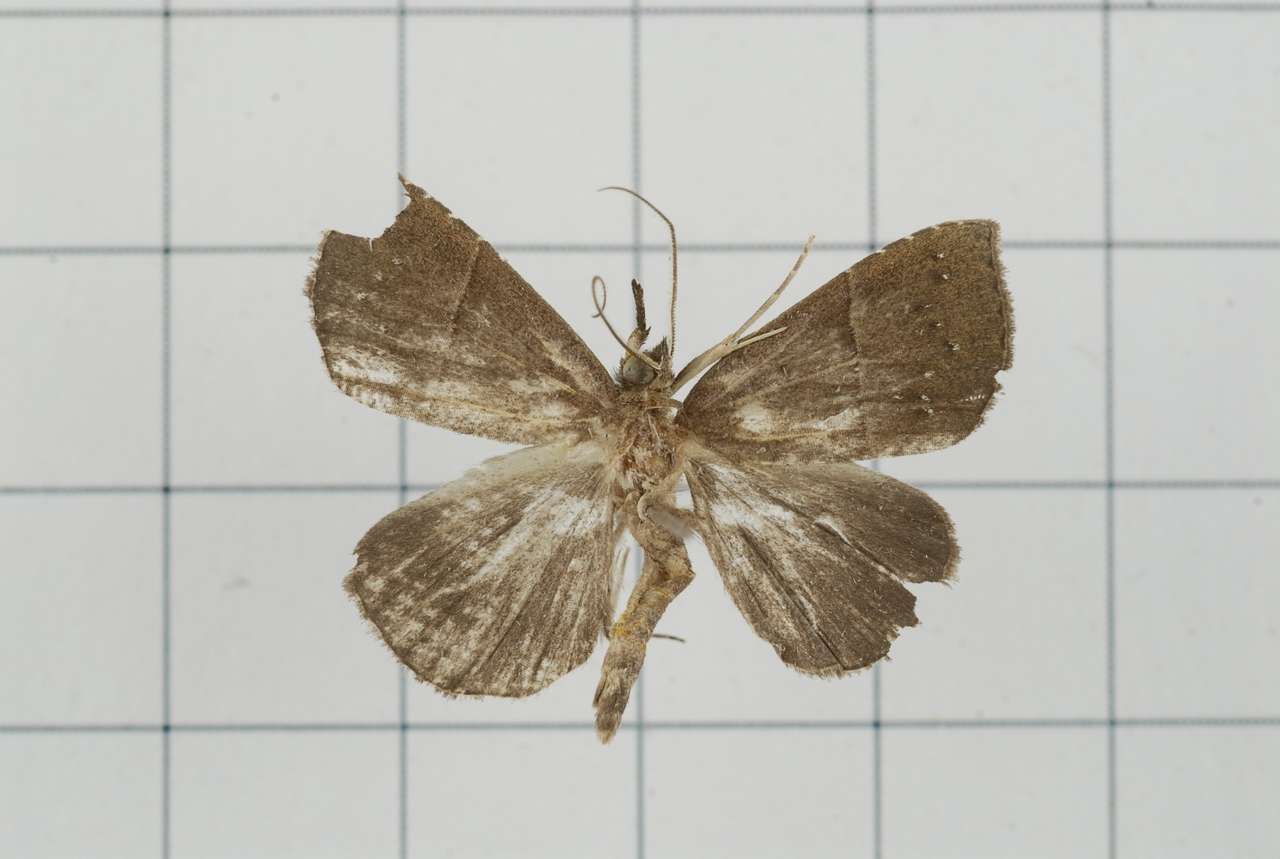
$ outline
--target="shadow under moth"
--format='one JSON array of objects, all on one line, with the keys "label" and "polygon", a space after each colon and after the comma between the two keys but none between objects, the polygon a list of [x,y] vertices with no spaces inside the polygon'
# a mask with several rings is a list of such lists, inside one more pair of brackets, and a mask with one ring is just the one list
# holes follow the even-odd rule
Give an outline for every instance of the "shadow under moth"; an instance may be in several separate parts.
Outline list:
[{"label": "shadow under moth", "polygon": [[[866,668],[886,655],[900,628],[917,624],[914,595],[902,584],[950,580],[959,558],[953,528],[944,510],[923,492],[854,462],[938,450],[962,440],[980,424],[999,387],[994,374],[1011,366],[1012,318],[994,221],[974,220],[941,223],[888,245],[849,268],[756,332],[745,334],[783,289],[740,329],[679,371],[674,371],[674,252],[670,335],[648,349],[643,293],[633,281],[637,323],[612,376],[565,321],[480,237],[440,203],[400,177],[410,202],[379,239],[326,233],[307,290],[328,374],[341,391],[368,406],[408,420],[528,447],[496,458],[383,518],[360,540],[346,588],[397,658],[419,678],[447,695],[522,697],[535,693],[587,660],[602,635],[609,643],[594,701],[598,736],[607,743],[618,728],[654,629],[665,610],[694,578],[683,539],[690,531],[702,538],[731,598],[752,628],[792,669],[827,678]],[[621,614],[614,619],[627,531],[644,553],[640,574]],[[692,498],[692,510],[675,504],[682,478]],[[674,394],[701,374],[682,402]]]}]

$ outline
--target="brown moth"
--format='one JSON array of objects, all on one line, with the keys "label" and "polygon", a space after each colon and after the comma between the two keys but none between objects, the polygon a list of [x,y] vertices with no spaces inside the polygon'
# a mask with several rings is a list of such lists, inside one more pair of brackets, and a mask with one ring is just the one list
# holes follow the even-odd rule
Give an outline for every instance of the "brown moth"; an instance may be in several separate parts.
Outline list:
[{"label": "brown moth", "polygon": [[[797,671],[826,678],[864,669],[886,655],[900,628],[916,625],[915,598],[903,584],[949,580],[959,559],[953,528],[944,510],[921,491],[853,461],[920,453],[953,445],[979,426],[999,387],[994,374],[1011,366],[1012,319],[994,221],[974,220],[940,224],[893,243],[846,270],[756,333],[740,336],[774,299],[737,332],[675,373],[670,337],[641,352],[649,332],[636,283],[637,324],[613,377],[559,315],[480,237],[440,203],[400,177],[411,201],[379,239],[327,232],[307,288],[327,369],[337,387],[361,403],[402,418],[528,447],[494,459],[385,517],[361,539],[345,587],[401,663],[446,695],[521,697],[533,694],[587,660],[602,635],[610,641],[594,702],[598,736],[606,743],[616,732],[656,623],[694,576],[682,537],[690,530],[701,537],[730,595],[755,632]],[[628,530],[644,552],[641,575],[616,623],[613,617],[621,579],[620,542]],[[675,505],[682,476],[692,496],[692,511]],[[682,403],[673,395],[705,369]]]}]

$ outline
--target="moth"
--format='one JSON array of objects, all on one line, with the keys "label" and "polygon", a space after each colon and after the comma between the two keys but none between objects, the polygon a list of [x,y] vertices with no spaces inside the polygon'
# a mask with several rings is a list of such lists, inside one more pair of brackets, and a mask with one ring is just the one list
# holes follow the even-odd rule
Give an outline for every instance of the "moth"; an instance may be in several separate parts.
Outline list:
[{"label": "moth", "polygon": [[[999,387],[994,375],[1011,367],[1012,315],[993,221],[953,221],[921,230],[865,258],[753,333],[744,334],[781,291],[735,333],[675,372],[674,279],[670,334],[649,349],[642,289],[633,281],[637,323],[613,375],[564,320],[479,236],[435,199],[400,177],[410,202],[379,239],[327,232],[307,286],[327,373],[340,390],[363,404],[407,420],[528,447],[496,458],[383,518],[359,542],[345,588],[394,654],[418,678],[448,695],[519,697],[534,694],[585,661],[603,636],[609,643],[594,701],[598,737],[607,743],[617,730],[655,627],[665,610],[694,578],[683,539],[691,532],[701,538],[729,594],[751,627],[790,667],[808,675],[832,677],[864,669],[885,656],[901,628],[916,625],[915,597],[903,584],[950,580],[959,558],[948,514],[925,493],[854,461],[922,453],[956,444],[979,426]],[[640,575],[620,615],[614,619],[627,531],[643,551]],[[693,509],[676,505],[683,479]],[[701,374],[682,402],[674,396]]]}]

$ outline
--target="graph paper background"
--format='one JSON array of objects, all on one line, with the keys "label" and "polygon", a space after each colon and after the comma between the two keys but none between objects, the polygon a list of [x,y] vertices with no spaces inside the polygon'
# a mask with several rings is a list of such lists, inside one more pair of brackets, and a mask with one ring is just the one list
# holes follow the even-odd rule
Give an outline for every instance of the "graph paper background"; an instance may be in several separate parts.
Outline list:
[{"label": "graph paper background", "polygon": [[[0,857],[1219,857],[1280,856],[1280,213],[1280,4],[1090,4],[663,6],[601,1],[543,6],[297,5],[264,11],[247,0],[222,4],[0,3]],[[692,551],[700,577],[662,623],[688,643],[656,641],[622,732],[608,748],[596,744],[589,706],[600,656],[531,701],[450,701],[404,679],[339,589],[355,542],[381,515],[505,448],[395,421],[344,398],[325,378],[301,289],[321,229],[377,236],[398,209],[400,169],[494,243],[611,364],[618,350],[590,314],[589,277],[663,283],[666,245],[652,218],[602,185],[637,187],[673,217],[682,237],[681,353],[689,358],[736,327],[783,278],[808,232],[819,236],[790,301],[884,243],[942,219],[1000,219],[1019,329],[1005,395],[980,433],[949,451],[881,464],[932,493],[953,514],[965,555],[956,587],[917,587],[922,624],[897,640],[891,663],[835,683],[792,675],[734,612],[702,550]]]}]

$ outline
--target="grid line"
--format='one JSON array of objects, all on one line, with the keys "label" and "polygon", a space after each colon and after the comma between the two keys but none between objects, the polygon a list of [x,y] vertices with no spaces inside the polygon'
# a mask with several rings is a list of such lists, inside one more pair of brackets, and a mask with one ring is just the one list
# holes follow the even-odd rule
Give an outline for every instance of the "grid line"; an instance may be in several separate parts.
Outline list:
[{"label": "grid line", "polygon": [[[399,718],[398,753],[398,847],[400,859],[406,859],[408,850],[408,745],[407,682],[406,669],[401,665],[397,685],[397,710]],[[396,84],[397,160],[398,170],[402,175],[407,169],[407,156],[406,101],[407,97],[406,54],[406,20],[402,1],[397,19],[396,38]],[[400,506],[406,502],[408,493],[407,422],[401,418],[397,423],[397,462],[398,478],[397,497]]]},{"label": "grid line", "polygon": [[[435,17],[639,17],[859,16],[867,14],[867,7],[857,5],[767,6],[744,6],[733,7],[591,7],[460,7],[404,8],[404,15]],[[1150,14],[1186,13],[1272,13],[1280,11],[1280,3],[1213,4],[1209,3],[1150,3],[1144,2],[1104,3],[1043,3],[976,5],[946,4],[897,6],[876,8],[876,14],[903,15],[1074,13],[1118,12]],[[164,10],[138,9],[93,10],[89,9],[22,9],[0,10],[0,18],[158,18],[162,17],[203,18],[233,17],[248,18],[386,17],[403,14],[399,5],[365,8],[216,8],[169,10],[166,2]]]},{"label": "grid line", "polygon": [[[868,252],[878,246],[878,174],[876,72],[876,12],[875,0],[867,0],[865,27],[865,49],[867,152],[867,224]],[[882,708],[882,666],[877,662],[871,670],[872,700],[872,805],[872,859],[880,859],[883,855],[883,736],[881,730]],[[878,460],[871,464],[875,470],[880,471]]]},{"label": "grid line", "polygon": [[172,499],[171,486],[172,442],[172,256],[170,247],[172,224],[172,37],[168,0],[163,0],[161,24],[161,228],[162,232],[161,317],[161,473],[162,489],[161,514],[161,601],[162,698],[161,779],[161,859],[169,859],[171,852],[172,759],[171,718],[172,668]]},{"label": "grid line", "polygon": [[[1202,728],[1206,729],[1238,727],[1280,728],[1280,716],[1166,717],[975,719],[797,720],[686,721],[648,720],[645,731],[758,730],[762,731],[833,730],[858,729],[874,732],[888,730],[1015,729],[1093,729]],[[595,732],[594,723],[586,720],[534,722],[409,722],[402,728],[400,722],[305,723],[199,723],[162,725],[128,724],[26,724],[0,725],[0,734],[79,733],[148,733],[285,732],[301,731],[322,732],[441,732],[470,730],[508,732],[545,730]],[[618,732],[637,731],[636,723],[623,723]]]},{"label": "grid line", "polygon": [[[409,831],[408,676],[408,667],[401,665],[397,680],[397,709],[399,721],[397,743],[398,851],[399,859],[408,859]],[[395,36],[396,76],[396,151],[397,171],[402,175],[408,172],[407,115],[407,21],[405,0],[398,0]],[[407,420],[398,419],[396,429],[398,484],[397,491],[398,507],[407,503],[409,494]],[[401,189],[397,188],[393,208],[398,210],[404,200]]]},{"label": "grid line", "polygon": [[1104,425],[1104,468],[1106,481],[1104,515],[1105,591],[1106,703],[1108,724],[1106,738],[1107,854],[1110,859],[1117,859],[1116,693],[1115,542],[1116,513],[1115,458],[1114,348],[1113,231],[1112,133],[1111,124],[1111,14],[1105,3],[1101,17],[1101,73],[1102,191],[1104,247],[1103,251]]}]

